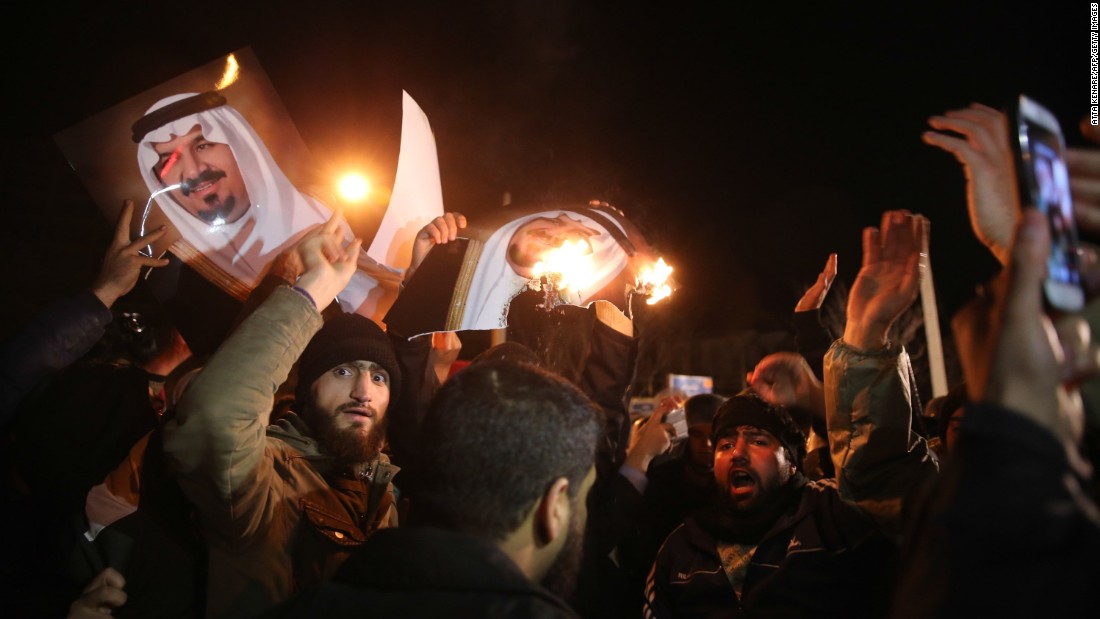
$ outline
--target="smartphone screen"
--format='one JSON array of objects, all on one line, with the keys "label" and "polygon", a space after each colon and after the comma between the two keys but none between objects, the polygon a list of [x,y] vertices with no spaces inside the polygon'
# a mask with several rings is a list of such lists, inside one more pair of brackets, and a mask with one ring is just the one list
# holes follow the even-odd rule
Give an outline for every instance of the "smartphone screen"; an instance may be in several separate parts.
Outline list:
[{"label": "smartphone screen", "polygon": [[1048,276],[1044,284],[1045,298],[1050,305],[1063,311],[1075,311],[1083,308],[1084,298],[1079,269],[1078,238],[1070,193],[1068,172],[1065,162],[1064,140],[1056,119],[1049,111],[1022,95],[1016,114],[1019,136],[1018,165],[1023,203],[1027,206],[1039,209],[1047,218],[1052,246],[1048,258]]}]

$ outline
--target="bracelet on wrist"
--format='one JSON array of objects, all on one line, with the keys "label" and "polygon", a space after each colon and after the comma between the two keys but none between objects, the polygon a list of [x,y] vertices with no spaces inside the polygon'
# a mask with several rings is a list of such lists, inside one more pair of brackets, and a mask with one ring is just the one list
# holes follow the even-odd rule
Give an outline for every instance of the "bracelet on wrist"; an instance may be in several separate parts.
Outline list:
[{"label": "bracelet on wrist", "polygon": [[316,302],[310,294],[304,289],[296,285],[292,285],[290,288],[305,297],[311,304],[316,310],[318,306]]}]

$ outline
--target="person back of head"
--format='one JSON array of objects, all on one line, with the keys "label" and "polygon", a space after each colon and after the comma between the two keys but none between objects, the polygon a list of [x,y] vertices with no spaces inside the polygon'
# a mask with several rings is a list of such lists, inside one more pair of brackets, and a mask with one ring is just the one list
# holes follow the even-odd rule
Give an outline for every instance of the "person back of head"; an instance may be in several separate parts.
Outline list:
[{"label": "person back of head", "polygon": [[500,360],[516,363],[523,363],[541,367],[541,360],[537,354],[526,345],[512,341],[507,341],[490,348],[480,353],[470,361],[470,366]]},{"label": "person back of head", "polygon": [[420,482],[412,493],[410,519],[414,524],[434,526],[500,542],[517,529],[552,483],[561,478],[568,480],[569,497],[576,504],[584,479],[592,468],[600,426],[596,408],[578,389],[559,377],[530,365],[498,360],[473,365],[451,377],[434,397],[424,420],[422,437],[424,448],[416,466]]}]

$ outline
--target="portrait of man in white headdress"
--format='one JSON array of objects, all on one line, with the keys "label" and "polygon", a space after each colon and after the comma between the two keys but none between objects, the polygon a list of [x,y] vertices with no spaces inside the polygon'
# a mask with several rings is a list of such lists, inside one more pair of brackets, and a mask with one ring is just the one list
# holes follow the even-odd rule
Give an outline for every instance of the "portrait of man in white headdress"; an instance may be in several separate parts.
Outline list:
[{"label": "portrait of man in white headdress", "polygon": [[496,329],[507,326],[510,302],[519,294],[558,268],[551,258],[554,252],[570,245],[571,269],[569,285],[556,289],[557,302],[581,305],[597,300],[609,300],[623,306],[625,290],[635,281],[637,268],[652,264],[654,257],[645,240],[623,215],[612,207],[598,203],[573,208],[541,209],[520,213],[509,210],[473,223],[463,231],[458,243],[435,247],[409,281],[404,292],[386,317],[386,324],[409,336],[431,331]]},{"label": "portrait of man in white headdress", "polygon": [[[176,94],[159,100],[133,126],[132,140],[138,144],[137,165],[150,193],[175,184],[182,186],[155,198],[181,236],[172,251],[211,281],[222,283],[233,296],[246,297],[273,258],[296,242],[308,229],[327,220],[332,211],[318,200],[299,191],[284,174],[253,127],[217,92]],[[360,269],[338,298],[345,311],[357,311],[379,282]],[[351,231],[345,226],[347,238],[353,237]]]},{"label": "portrait of man in white headdress", "polygon": [[615,226],[624,235],[621,225],[609,218],[597,223],[593,216],[574,211],[559,210],[538,212],[517,218],[496,229],[481,246],[476,268],[473,272],[459,329],[491,329],[507,326],[507,307],[509,302],[527,286],[528,282],[539,279],[540,273],[535,269],[551,250],[562,248],[567,243],[572,243],[586,266],[583,282],[561,291],[568,303],[581,304],[591,299],[620,274],[627,265],[629,255],[605,226]]},{"label": "portrait of man in white headdress", "polygon": [[[246,48],[191,71],[125,101],[54,136],[72,166],[108,218],[114,220],[124,199],[132,199],[137,205],[132,234],[164,225],[169,230],[151,250],[157,256],[169,251],[190,270],[237,302],[243,302],[266,274],[273,260],[296,243],[309,229],[327,220],[333,212],[336,179],[318,177],[319,163],[312,158],[274,88],[251,51]],[[381,140],[372,161],[383,166],[370,172],[390,205],[375,201],[358,207],[356,231],[344,223],[345,237],[366,236],[357,273],[336,299],[345,311],[358,312],[379,322],[398,292],[402,269],[408,266],[410,241],[422,225],[443,212],[434,139],[426,116],[407,93],[402,94],[401,145]],[[396,161],[396,177],[384,165]]]}]

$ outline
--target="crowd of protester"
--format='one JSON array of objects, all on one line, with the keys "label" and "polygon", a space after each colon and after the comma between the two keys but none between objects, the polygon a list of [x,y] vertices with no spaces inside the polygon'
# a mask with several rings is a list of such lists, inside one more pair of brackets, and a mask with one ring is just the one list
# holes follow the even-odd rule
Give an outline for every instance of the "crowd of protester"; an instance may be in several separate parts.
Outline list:
[{"label": "crowd of protester", "polygon": [[[564,369],[522,338],[487,350],[453,373],[459,343],[453,334],[410,339],[328,304],[354,274],[360,241],[345,242],[338,214],[305,236],[254,291],[230,336],[207,358],[194,358],[172,326],[138,298],[140,273],[165,263],[138,253],[164,231],[130,239],[132,205],[125,207],[93,288],[48,306],[0,347],[0,418],[5,436],[3,580],[10,589],[5,616],[132,617],[879,617],[1092,615],[1100,578],[1100,514],[1091,469],[1100,392],[1093,382],[1100,358],[1088,335],[1100,303],[1078,315],[1051,317],[1041,295],[1050,238],[1047,220],[1019,203],[1005,115],[978,104],[931,118],[924,141],[952,153],[965,168],[971,224],[1004,271],[952,320],[966,381],[922,407],[906,350],[891,329],[917,299],[930,223],[920,215],[890,210],[863,232],[862,267],[850,286],[843,332],[830,334],[817,316],[837,274],[835,254],[795,308],[798,349],[760,359],[740,394],[665,395],[649,418],[634,424],[623,405],[640,328],[605,305],[566,309],[585,344]],[[1100,151],[1074,150],[1068,158],[1080,226],[1100,234]],[[420,231],[422,245],[454,241],[466,218],[447,213]],[[675,440],[665,414],[682,407],[687,434]]]}]

